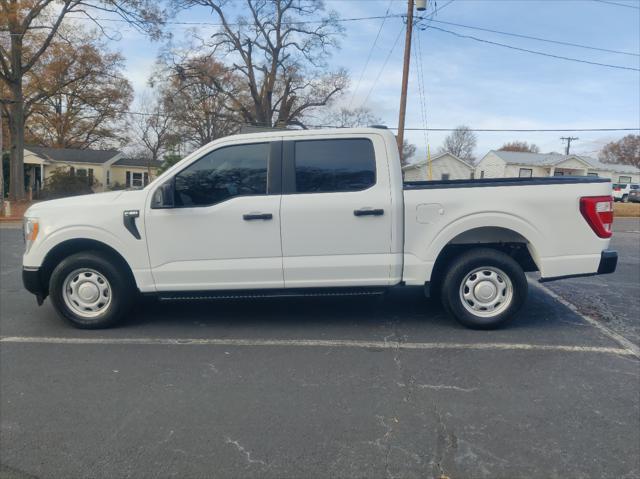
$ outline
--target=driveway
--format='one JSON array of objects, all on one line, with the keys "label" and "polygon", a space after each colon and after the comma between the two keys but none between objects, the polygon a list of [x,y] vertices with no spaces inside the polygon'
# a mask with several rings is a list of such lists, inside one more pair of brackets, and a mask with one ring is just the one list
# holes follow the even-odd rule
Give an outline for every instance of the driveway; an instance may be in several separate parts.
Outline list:
[{"label": "driveway", "polygon": [[[401,291],[379,298],[268,300],[191,303],[141,302],[130,321],[116,330],[79,331],[58,320],[48,301],[39,309],[33,297],[21,289],[19,276],[22,245],[19,229],[0,229],[0,337],[0,477],[105,477],[170,477],[189,478],[222,477],[310,478],[314,477],[491,478],[634,478],[640,476],[640,380],[636,338],[640,282],[633,272],[637,259],[638,233],[618,233],[614,245],[621,253],[620,274],[551,285],[558,300],[532,280],[530,296],[522,314],[506,328],[496,331],[470,331],[449,320],[438,306],[414,293]],[[622,293],[607,290],[622,287],[630,308],[610,303]],[[587,319],[563,303],[568,299],[590,315]],[[626,223],[616,222],[616,229],[635,230]]]}]

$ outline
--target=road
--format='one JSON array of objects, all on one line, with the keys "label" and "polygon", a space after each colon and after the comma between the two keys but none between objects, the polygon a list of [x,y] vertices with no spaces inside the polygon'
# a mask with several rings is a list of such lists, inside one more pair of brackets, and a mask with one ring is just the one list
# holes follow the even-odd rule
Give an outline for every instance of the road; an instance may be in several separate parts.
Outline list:
[{"label": "road", "polygon": [[[106,331],[79,331],[58,320],[48,301],[40,309],[20,285],[20,230],[0,228],[0,463],[0,478],[230,477],[291,478],[339,477],[386,478],[636,478],[640,476],[640,364],[631,351],[531,282],[531,293],[522,314],[507,327],[497,331],[470,331],[449,320],[438,306],[411,292],[398,292],[383,298],[268,300],[195,303],[141,303],[125,326]],[[637,340],[640,282],[637,276],[639,233],[617,233],[614,245],[621,253],[620,271],[613,275],[549,285],[555,292],[586,309],[591,317],[630,339]],[[636,231],[633,221],[616,221],[616,231]]]}]

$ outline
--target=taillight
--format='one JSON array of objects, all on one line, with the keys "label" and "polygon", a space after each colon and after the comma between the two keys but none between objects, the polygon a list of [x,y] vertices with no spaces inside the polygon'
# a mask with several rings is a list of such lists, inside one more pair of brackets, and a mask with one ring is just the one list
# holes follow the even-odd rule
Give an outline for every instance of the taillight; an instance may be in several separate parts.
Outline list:
[{"label": "taillight", "polygon": [[611,196],[596,196],[594,197],[582,197],[580,200],[580,211],[585,219],[597,236],[604,238],[609,238],[612,236],[613,210],[613,201]]},{"label": "taillight", "polygon": [[617,187],[613,188],[613,191],[621,191],[621,188],[620,187]]}]

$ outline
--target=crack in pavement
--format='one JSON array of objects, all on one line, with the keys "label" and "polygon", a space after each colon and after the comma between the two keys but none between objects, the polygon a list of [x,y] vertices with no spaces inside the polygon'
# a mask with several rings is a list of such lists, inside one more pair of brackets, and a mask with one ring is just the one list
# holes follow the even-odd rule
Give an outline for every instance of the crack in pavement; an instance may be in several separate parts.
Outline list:
[{"label": "crack in pavement", "polygon": [[251,459],[251,452],[244,447],[236,440],[232,440],[231,438],[227,437],[225,443],[234,445],[238,451],[244,455],[249,465],[250,464],[260,464],[266,466],[268,465],[263,460],[255,459]]}]

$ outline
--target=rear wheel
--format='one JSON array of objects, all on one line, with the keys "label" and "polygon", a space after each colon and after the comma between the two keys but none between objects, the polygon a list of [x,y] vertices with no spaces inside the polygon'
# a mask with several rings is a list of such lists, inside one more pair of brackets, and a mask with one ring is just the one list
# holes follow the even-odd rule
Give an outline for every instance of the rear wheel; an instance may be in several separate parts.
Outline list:
[{"label": "rear wheel", "polygon": [[51,275],[49,288],[52,303],[59,314],[78,328],[89,329],[107,328],[114,325],[122,319],[129,311],[133,302],[135,286],[127,272],[123,271],[121,266],[102,253],[90,251],[75,254],[66,258],[58,264]]},{"label": "rear wheel", "polygon": [[449,314],[465,326],[478,329],[493,329],[505,323],[520,309],[526,299],[528,287],[526,278],[521,267],[513,258],[499,251],[486,248],[475,248],[464,253],[452,261],[443,280],[441,295],[443,305]]},{"label": "rear wheel", "polygon": [[629,199],[628,195],[623,195],[622,200],[622,202],[627,203]]}]

